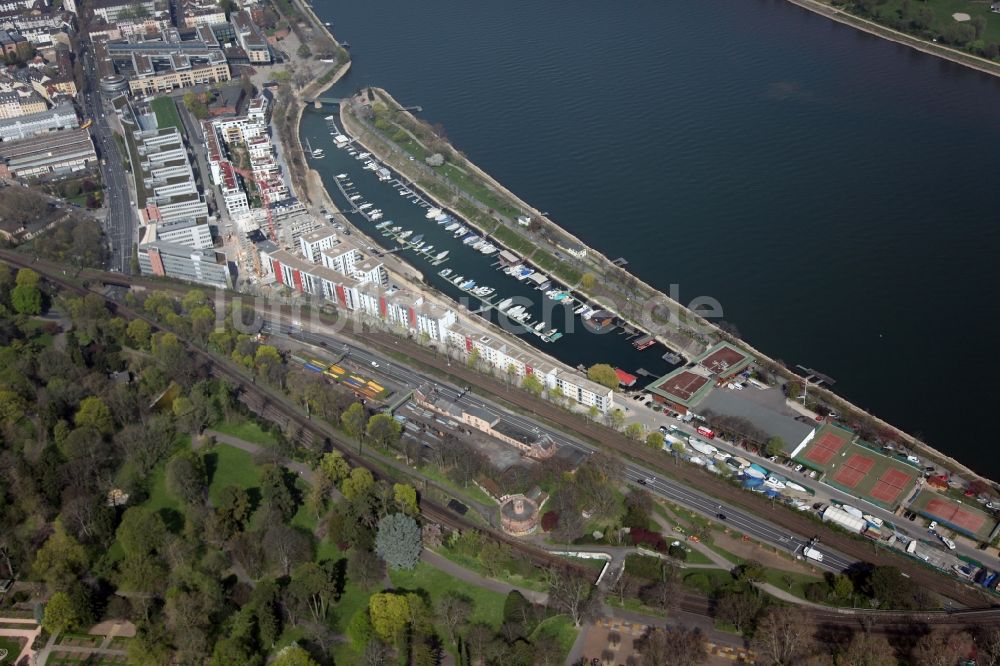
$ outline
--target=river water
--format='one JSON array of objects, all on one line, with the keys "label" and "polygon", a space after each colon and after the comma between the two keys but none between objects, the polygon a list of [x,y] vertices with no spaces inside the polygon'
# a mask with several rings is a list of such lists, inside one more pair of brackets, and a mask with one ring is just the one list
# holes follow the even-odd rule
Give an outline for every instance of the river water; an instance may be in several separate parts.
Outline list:
[{"label": "river water", "polygon": [[[747,340],[772,356],[817,369],[837,379],[837,392],[994,478],[1000,477],[1000,460],[982,455],[993,429],[985,417],[1000,362],[990,350],[1000,319],[994,298],[1000,246],[993,169],[1000,150],[1000,81],[852,30],[778,0],[701,0],[697,2],[508,0],[471,3],[460,0],[387,0],[336,4],[319,0],[315,7],[339,39],[351,42],[353,69],[331,94],[341,96],[369,84],[384,87],[404,104],[423,105],[422,118],[441,124],[454,145],[517,194],[609,257],[625,256],[636,274],[662,290],[678,284],[681,301],[711,295]],[[305,134],[322,133],[322,116],[310,110],[303,124]],[[558,356],[568,337],[546,349]],[[314,166],[336,173],[331,158]]]}]

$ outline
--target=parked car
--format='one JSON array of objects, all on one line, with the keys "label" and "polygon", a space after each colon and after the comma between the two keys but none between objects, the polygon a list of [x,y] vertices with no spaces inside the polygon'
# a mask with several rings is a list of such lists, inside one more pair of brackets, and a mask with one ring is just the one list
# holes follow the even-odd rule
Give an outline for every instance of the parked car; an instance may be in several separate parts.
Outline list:
[{"label": "parked car", "polygon": [[797,464],[795,468],[795,472],[801,472],[804,468],[805,467],[801,464]]},{"label": "parked car", "polygon": [[928,531],[933,532],[935,531],[938,525],[937,521],[932,520],[928,526]]},{"label": "parked car", "polygon": [[942,543],[950,549],[948,550],[955,550],[957,546],[955,542],[949,538],[944,536],[940,536]]}]

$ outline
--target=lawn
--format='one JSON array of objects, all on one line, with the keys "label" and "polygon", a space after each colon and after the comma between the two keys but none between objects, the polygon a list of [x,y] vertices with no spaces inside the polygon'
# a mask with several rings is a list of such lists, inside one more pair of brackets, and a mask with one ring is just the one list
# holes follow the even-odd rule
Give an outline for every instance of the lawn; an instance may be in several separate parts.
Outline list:
[{"label": "lawn", "polygon": [[209,496],[214,505],[219,501],[223,489],[228,486],[233,485],[246,489],[254,488],[259,486],[260,471],[257,467],[251,454],[228,445],[222,444],[215,446],[206,453],[206,464],[210,472]]},{"label": "lawn", "polygon": [[155,98],[150,105],[156,117],[158,127],[163,128],[174,126],[184,135],[184,130],[175,101],[172,98],[165,96]]},{"label": "lawn", "polygon": [[474,610],[468,621],[486,623],[495,630],[499,629],[502,619],[505,595],[461,581],[421,561],[414,569],[409,571],[402,570],[390,571],[390,578],[396,589],[413,590],[423,590],[429,594],[432,604],[436,605],[437,601],[447,592],[452,591],[468,596],[474,602]]},{"label": "lawn", "polygon": [[[1000,15],[990,11],[990,3],[971,0],[925,0],[919,3],[911,3],[911,14],[916,15],[922,9],[927,8],[933,13],[934,19],[931,25],[931,32],[940,35],[957,22],[951,16],[956,13],[967,13],[971,18],[982,17],[986,22],[982,35],[983,41],[988,42],[1000,43]],[[903,4],[903,0],[888,0],[882,5],[878,6],[877,13],[879,17],[894,18],[898,16],[900,8]]]},{"label": "lawn", "polygon": [[247,420],[242,420],[236,421],[228,420],[214,425],[213,429],[233,437],[252,443],[264,446],[273,446],[277,444],[277,437],[271,433],[266,431],[253,421]]},{"label": "lawn", "polygon": [[22,641],[9,637],[0,637],[0,649],[5,649],[9,655],[0,661],[0,665],[13,664],[22,649]]},{"label": "lawn", "polygon": [[534,643],[540,641],[554,641],[558,643],[564,655],[568,655],[576,639],[579,629],[574,626],[570,616],[560,614],[548,618],[539,624],[529,638]]}]

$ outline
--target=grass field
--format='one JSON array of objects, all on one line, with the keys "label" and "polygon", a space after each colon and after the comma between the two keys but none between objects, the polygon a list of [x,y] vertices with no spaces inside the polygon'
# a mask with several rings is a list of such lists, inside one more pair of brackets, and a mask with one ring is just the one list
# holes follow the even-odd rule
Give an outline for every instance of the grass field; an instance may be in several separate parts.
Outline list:
[{"label": "grass field", "polygon": [[[956,22],[952,15],[956,13],[965,13],[974,19],[980,17],[987,22],[980,38],[986,42],[1000,43],[1000,14],[990,11],[990,2],[971,0],[924,0],[918,3],[910,2],[910,16],[917,16],[919,11],[925,8],[930,11],[933,17],[929,30],[937,36],[945,33]],[[876,8],[877,16],[892,19],[900,16],[900,10],[905,0],[887,0]]]},{"label": "grass field", "polygon": [[224,444],[219,444],[206,453],[206,461],[211,473],[209,488],[209,496],[214,505],[219,501],[223,488],[233,485],[246,489],[254,488],[259,486],[260,472],[254,462],[253,456],[246,452]]},{"label": "grass field", "polygon": [[165,96],[155,98],[150,105],[156,117],[158,127],[163,128],[173,126],[177,128],[183,136],[184,128],[175,102],[172,98]]},{"label": "grass field", "polygon": [[22,648],[22,641],[20,640],[9,637],[0,637],[0,649],[6,649],[9,655],[0,661],[0,665],[5,666],[9,664],[14,664]]},{"label": "grass field", "polygon": [[501,625],[505,595],[472,585],[451,576],[421,561],[412,571],[398,570],[390,571],[390,578],[396,589],[413,591],[424,590],[430,597],[432,604],[436,605],[437,601],[447,592],[452,591],[468,596],[474,602],[474,610],[470,617],[469,622],[482,622],[497,630]]},{"label": "grass field", "polygon": [[239,439],[264,446],[273,446],[277,444],[277,437],[271,433],[266,431],[256,423],[248,420],[233,421],[229,420],[212,426],[213,429]]}]

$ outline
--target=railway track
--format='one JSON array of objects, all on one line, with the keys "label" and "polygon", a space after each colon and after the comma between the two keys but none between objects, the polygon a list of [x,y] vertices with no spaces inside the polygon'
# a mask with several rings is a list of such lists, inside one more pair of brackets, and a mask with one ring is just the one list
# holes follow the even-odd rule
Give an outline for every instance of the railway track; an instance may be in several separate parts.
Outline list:
[{"label": "railway track", "polygon": [[[948,581],[936,573],[916,568],[898,556],[882,552],[880,563],[902,564],[915,584],[926,584],[929,589],[962,601],[968,599],[970,608],[954,611],[911,612],[852,610],[821,610],[804,607],[800,609],[802,620],[818,627],[858,628],[865,621],[881,633],[891,634],[912,632],[915,625],[944,626],[993,626],[1000,620],[1000,606],[983,604],[987,599],[982,593]],[[285,398],[188,342],[181,340],[202,371],[230,383],[237,392],[237,398],[252,410],[288,431],[293,430],[296,441],[307,446],[315,446],[318,437],[325,447],[336,448],[353,465],[369,469],[375,477],[392,481],[397,479],[357,454],[351,441],[331,427],[308,418]],[[404,352],[414,360],[457,377],[480,389],[502,397],[509,402],[589,439],[600,441],[610,448],[639,460],[667,476],[676,478],[650,450],[636,445],[615,432],[591,423],[583,422],[555,406],[536,401],[518,391],[508,391],[506,385],[456,364],[445,368],[439,358],[424,349],[383,333],[369,332],[366,342],[387,352]],[[87,288],[76,281],[82,278],[123,286],[119,275],[92,270],[67,272],[60,266],[6,250],[0,250],[0,260],[17,267],[32,268],[63,289],[80,294],[98,293],[114,313],[129,319],[143,319],[155,331],[166,330],[150,318],[111,298]],[[494,528],[478,525],[453,513],[430,499],[421,498],[421,513],[426,519],[459,530],[476,529],[507,545],[539,566],[556,566],[587,574],[589,569],[517,540]],[[766,511],[773,522],[804,534],[815,533],[821,526],[807,520],[786,520],[799,517],[787,511],[773,511],[766,502],[753,502],[756,498],[699,470],[690,470],[701,475],[697,484],[711,493],[748,509]],[[871,552],[865,545],[828,530],[823,540],[846,554],[867,560]],[[680,594],[679,607],[686,612],[711,618],[711,602],[703,596],[685,591]],[[188,289],[154,282],[148,287],[181,293]]]}]

